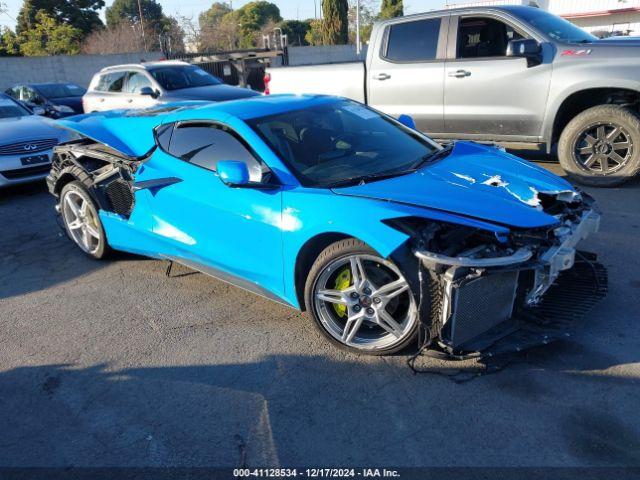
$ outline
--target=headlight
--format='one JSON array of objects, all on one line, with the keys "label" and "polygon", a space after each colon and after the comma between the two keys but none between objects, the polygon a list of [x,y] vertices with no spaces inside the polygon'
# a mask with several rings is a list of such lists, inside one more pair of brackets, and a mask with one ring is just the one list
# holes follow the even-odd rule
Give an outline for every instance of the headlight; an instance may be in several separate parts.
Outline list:
[{"label": "headlight", "polygon": [[70,107],[66,105],[53,105],[53,109],[60,113],[74,113],[74,110]]}]

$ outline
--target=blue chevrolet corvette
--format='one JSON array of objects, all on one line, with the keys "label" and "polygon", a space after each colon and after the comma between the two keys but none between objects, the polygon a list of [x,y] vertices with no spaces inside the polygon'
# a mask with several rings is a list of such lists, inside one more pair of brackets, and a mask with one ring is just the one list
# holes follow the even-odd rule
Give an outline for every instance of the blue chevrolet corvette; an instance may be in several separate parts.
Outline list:
[{"label": "blue chevrolet corvette", "polygon": [[446,355],[467,355],[546,342],[566,334],[567,311],[585,312],[603,293],[606,275],[592,254],[576,250],[577,243],[598,229],[600,217],[592,199],[552,173],[493,147],[461,141],[445,149],[413,128],[411,118],[395,119],[353,101],[337,97],[281,95],[210,104],[196,102],[162,105],[147,110],[115,111],[72,117],[57,123],[76,133],[74,140],[57,147],[48,184],[69,237],[87,254],[100,260],[115,249],[182,264],[306,312],[332,343],[363,354],[389,354],[416,342],[420,330],[425,333],[425,345]]}]

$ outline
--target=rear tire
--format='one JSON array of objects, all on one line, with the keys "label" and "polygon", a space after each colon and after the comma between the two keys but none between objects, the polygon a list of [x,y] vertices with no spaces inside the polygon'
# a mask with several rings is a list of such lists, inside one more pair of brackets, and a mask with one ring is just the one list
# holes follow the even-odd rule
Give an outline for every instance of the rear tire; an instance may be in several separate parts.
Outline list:
[{"label": "rear tire", "polygon": [[105,232],[99,217],[97,204],[80,181],[75,180],[68,183],[62,189],[59,202],[60,214],[69,238],[86,254],[95,259],[102,259],[108,256],[112,251],[107,242]]},{"label": "rear tire", "polygon": [[394,263],[383,258],[366,244],[356,239],[345,239],[332,244],[320,253],[308,275],[305,288],[305,301],[307,313],[319,331],[335,345],[353,353],[369,355],[386,355],[400,351],[416,340],[420,322],[415,297],[402,273]]},{"label": "rear tire", "polygon": [[597,187],[611,187],[623,184],[637,174],[640,169],[640,119],[634,111],[620,106],[610,105],[601,105],[586,110],[578,115],[568,123],[561,135],[558,147],[558,156],[560,164],[571,179],[582,184]]}]

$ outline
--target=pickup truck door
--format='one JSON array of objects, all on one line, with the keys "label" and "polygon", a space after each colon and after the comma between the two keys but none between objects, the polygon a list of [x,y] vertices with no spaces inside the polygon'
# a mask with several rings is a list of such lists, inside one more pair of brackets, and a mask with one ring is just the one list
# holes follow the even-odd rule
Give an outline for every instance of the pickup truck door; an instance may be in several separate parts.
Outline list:
[{"label": "pickup truck door", "polygon": [[373,45],[381,45],[378,50],[369,54],[368,76],[367,80],[369,105],[395,117],[405,114],[411,115],[421,131],[431,134],[443,131],[444,70],[445,66],[446,45],[449,16],[441,17],[436,16],[409,20],[403,19],[387,25],[378,34],[382,38],[374,40]]},{"label": "pickup truck door", "polygon": [[445,80],[444,107],[445,137],[485,140],[539,141],[552,74],[551,61],[544,61],[539,65],[530,66],[526,58],[506,56],[508,41],[533,37],[521,27],[511,23],[507,19],[489,14],[472,15],[451,17]]}]

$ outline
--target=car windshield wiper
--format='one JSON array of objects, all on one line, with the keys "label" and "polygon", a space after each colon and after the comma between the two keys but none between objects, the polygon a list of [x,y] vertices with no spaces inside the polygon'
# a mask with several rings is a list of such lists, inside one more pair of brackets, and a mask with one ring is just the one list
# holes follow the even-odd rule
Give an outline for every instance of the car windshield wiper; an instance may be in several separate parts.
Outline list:
[{"label": "car windshield wiper", "polygon": [[414,171],[418,169],[424,165],[424,164],[433,162],[440,159],[444,158],[452,152],[453,148],[453,144],[450,144],[431,154],[424,155],[410,168]]},{"label": "car windshield wiper", "polygon": [[325,188],[334,188],[356,184],[361,185],[369,182],[370,181],[374,181],[392,178],[415,172],[416,171],[413,167],[412,169],[389,172],[384,172],[372,174],[362,175],[346,178],[333,183],[328,184]]}]

